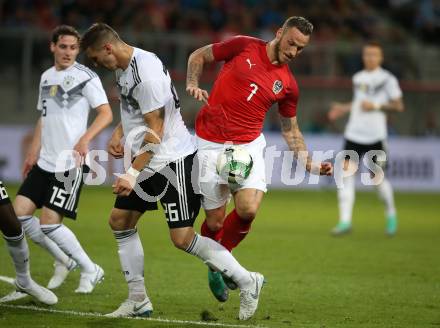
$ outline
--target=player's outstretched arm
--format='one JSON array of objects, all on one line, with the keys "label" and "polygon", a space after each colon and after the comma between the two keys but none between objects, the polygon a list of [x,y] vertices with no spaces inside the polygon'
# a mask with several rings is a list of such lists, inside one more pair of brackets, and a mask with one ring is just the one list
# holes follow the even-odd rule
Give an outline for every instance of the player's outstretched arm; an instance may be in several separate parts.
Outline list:
[{"label": "player's outstretched arm", "polygon": [[128,196],[133,189],[137,178],[142,170],[148,165],[154,155],[155,149],[161,142],[161,139],[163,135],[163,131],[165,114],[165,108],[161,108],[143,115],[144,121],[147,127],[147,131],[144,136],[142,146],[131,166],[126,173],[118,178],[113,185],[113,193],[122,196]]},{"label": "player's outstretched arm", "polygon": [[361,105],[362,105],[362,109],[365,111],[374,111],[395,112],[403,112],[404,110],[404,104],[402,98],[398,98],[385,103],[376,103],[368,101],[363,101]]},{"label": "player's outstretched arm", "polygon": [[352,104],[351,102],[347,103],[345,103],[333,102],[330,107],[330,109],[328,113],[328,119],[333,122],[334,121],[350,112]]},{"label": "player's outstretched arm", "polygon": [[281,126],[282,134],[287,143],[290,150],[294,152],[294,156],[300,164],[304,165],[307,171],[314,174],[321,175],[326,175],[330,176],[333,172],[332,164],[328,162],[317,163],[313,163],[308,151],[305,143],[304,138],[298,126],[296,117],[285,117],[281,116]]},{"label": "player's outstretched arm", "polygon": [[112,133],[111,137],[108,143],[107,148],[108,152],[115,158],[118,159],[123,157],[124,155],[124,148],[122,144],[121,145],[121,141],[124,135],[123,131],[122,124],[120,121],[119,123],[115,128]]},{"label": "player's outstretched arm", "polygon": [[212,45],[211,44],[195,50],[189,57],[187,70],[186,89],[187,93],[194,97],[196,99],[200,101],[204,101],[206,104],[209,95],[207,91],[199,88],[199,84],[200,78],[203,72],[203,68],[206,63],[214,62],[214,57],[212,49]]},{"label": "player's outstretched arm", "polygon": [[41,117],[37,122],[34,132],[31,145],[27,153],[23,166],[22,170],[22,174],[23,178],[25,178],[31,169],[36,163],[39,157],[39,153],[41,148],[41,130],[42,126],[41,121]]},{"label": "player's outstretched arm", "polygon": [[88,152],[88,146],[91,140],[92,140],[105,128],[111,123],[113,119],[113,115],[109,104],[103,104],[95,108],[98,114],[93,122],[84,135],[80,139],[76,145],[74,146],[74,150],[82,157],[86,156]]}]

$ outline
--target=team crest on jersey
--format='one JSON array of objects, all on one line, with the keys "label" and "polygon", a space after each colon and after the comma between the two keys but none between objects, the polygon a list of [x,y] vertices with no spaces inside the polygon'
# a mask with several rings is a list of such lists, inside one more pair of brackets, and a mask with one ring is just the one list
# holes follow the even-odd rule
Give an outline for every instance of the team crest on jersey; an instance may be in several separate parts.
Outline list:
[{"label": "team crest on jersey", "polygon": [[368,92],[368,88],[369,89],[367,84],[363,83],[362,82],[359,86],[359,88],[361,92]]},{"label": "team crest on jersey", "polygon": [[273,85],[273,91],[275,95],[279,94],[283,88],[282,82],[280,80],[276,80]]},{"label": "team crest on jersey", "polygon": [[64,89],[68,89],[72,86],[74,81],[74,77],[72,76],[66,76],[63,81],[62,86],[63,84]]},{"label": "team crest on jersey", "polygon": [[55,96],[57,93],[58,85],[52,85],[50,88],[49,92],[49,96],[51,97],[55,97]]}]

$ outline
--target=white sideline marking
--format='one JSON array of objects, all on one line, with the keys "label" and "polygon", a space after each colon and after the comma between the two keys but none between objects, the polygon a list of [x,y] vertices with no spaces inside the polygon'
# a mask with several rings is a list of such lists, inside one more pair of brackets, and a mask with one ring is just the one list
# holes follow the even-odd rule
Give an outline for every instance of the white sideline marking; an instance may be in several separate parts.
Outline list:
[{"label": "white sideline marking", "polygon": [[[232,324],[214,323],[210,322],[194,321],[179,320],[160,318],[147,318],[135,317],[133,318],[121,318],[123,319],[140,320],[144,320],[148,321],[168,323],[175,324],[190,324],[202,326],[226,327],[237,328],[266,328],[263,326],[256,326],[246,325]],[[76,316],[89,317],[105,317],[102,313],[84,312],[80,312],[69,310],[59,310],[34,306],[16,305],[0,304],[0,307],[17,309],[30,310],[34,311],[54,313],[61,314],[67,314]]]},{"label": "white sideline marking", "polygon": [[14,285],[15,279],[8,277],[4,276],[0,276],[0,281],[2,281],[12,285]]}]

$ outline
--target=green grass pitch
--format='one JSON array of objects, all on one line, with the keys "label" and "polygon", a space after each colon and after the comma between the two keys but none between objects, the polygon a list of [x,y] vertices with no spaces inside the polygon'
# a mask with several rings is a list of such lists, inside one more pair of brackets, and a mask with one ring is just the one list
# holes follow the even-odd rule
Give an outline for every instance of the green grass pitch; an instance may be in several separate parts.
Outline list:
[{"label": "green grass pitch", "polygon": [[[203,310],[209,311],[212,320],[205,324],[118,319],[34,311],[17,307],[0,307],[0,327],[151,327],[202,327],[213,323],[225,326],[242,325],[270,327],[440,327],[440,195],[431,193],[396,193],[396,200],[400,220],[398,234],[393,238],[385,237],[383,207],[375,193],[358,193],[354,213],[354,227],[351,235],[338,238],[331,237],[328,232],[336,222],[337,214],[336,192],[332,191],[270,191],[266,196],[250,234],[233,253],[246,268],[263,272],[268,282],[263,289],[259,308],[254,318],[247,322],[237,321],[239,302],[238,293],[233,291],[228,303],[218,304],[207,289],[207,269],[199,260],[174,248],[169,240],[167,227],[161,210],[144,216],[138,226],[145,251],[145,277],[148,291],[153,303],[155,318],[200,322]],[[91,258],[105,269],[105,279],[91,295],[78,295],[74,293],[79,277],[79,272],[72,273],[64,285],[55,291],[60,301],[53,309],[63,311],[106,313],[113,311],[126,297],[127,289],[120,267],[115,242],[107,221],[114,199],[109,188],[94,188],[86,187],[82,195],[77,223],[66,219],[66,224],[74,231]],[[46,284],[52,273],[52,258],[29,241],[31,252],[31,272],[36,281]],[[3,241],[0,245],[0,275],[12,277],[15,273]],[[45,307],[27,298],[13,303],[17,305]],[[12,286],[0,281],[0,297],[12,291]],[[14,194],[17,189],[10,187],[10,194]],[[201,222],[201,215],[196,224],[198,229]]]}]

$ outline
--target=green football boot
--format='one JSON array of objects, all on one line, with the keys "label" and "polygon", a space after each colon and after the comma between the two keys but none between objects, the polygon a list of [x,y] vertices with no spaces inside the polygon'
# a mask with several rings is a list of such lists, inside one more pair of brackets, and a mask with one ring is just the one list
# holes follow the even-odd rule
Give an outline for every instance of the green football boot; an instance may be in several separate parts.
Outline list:
[{"label": "green football boot", "polygon": [[339,236],[347,234],[351,232],[351,223],[348,223],[340,222],[331,230],[331,234],[334,236]]},{"label": "green football boot", "polygon": [[220,272],[213,271],[210,269],[208,269],[208,277],[209,287],[215,298],[220,302],[226,302],[228,299],[229,295],[229,291],[225,284],[225,283],[222,276]]},{"label": "green football boot", "polygon": [[386,234],[389,236],[393,236],[396,234],[397,228],[397,219],[396,215],[388,215],[386,221]]}]

